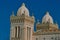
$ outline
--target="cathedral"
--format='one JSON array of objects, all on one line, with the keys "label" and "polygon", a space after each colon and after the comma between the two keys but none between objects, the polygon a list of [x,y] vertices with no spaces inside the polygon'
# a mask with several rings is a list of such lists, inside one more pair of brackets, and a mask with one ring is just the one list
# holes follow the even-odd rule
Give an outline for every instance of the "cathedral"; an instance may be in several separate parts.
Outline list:
[{"label": "cathedral", "polygon": [[10,40],[60,40],[60,31],[57,23],[54,23],[54,21],[52,17],[50,16],[49,12],[45,12],[47,13],[43,16],[42,21],[43,22],[39,22],[39,20],[36,24],[36,31],[34,31],[35,18],[32,14],[32,16],[29,15],[29,11],[24,3],[23,3],[19,9],[18,10],[16,15],[15,16],[13,11],[12,14],[10,17]]}]

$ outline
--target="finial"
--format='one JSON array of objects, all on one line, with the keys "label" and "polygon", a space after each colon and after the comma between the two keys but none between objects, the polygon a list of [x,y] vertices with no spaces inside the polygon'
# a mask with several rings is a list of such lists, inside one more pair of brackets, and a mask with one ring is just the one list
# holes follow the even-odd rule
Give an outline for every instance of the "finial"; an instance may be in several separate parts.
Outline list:
[{"label": "finial", "polygon": [[34,16],[33,12],[32,15],[33,16]]},{"label": "finial", "polygon": [[14,11],[12,11],[12,16],[14,16]]},{"label": "finial", "polygon": [[54,22],[57,24],[57,21]]},{"label": "finial", "polygon": [[32,16],[34,19],[34,14],[32,12]]},{"label": "finial", "polygon": [[40,22],[41,21],[37,20],[37,23],[40,24]]},{"label": "finial", "polygon": [[25,6],[25,3],[22,3],[22,6]]},{"label": "finial", "polygon": [[56,20],[55,23],[57,25],[57,29],[59,25],[58,24]]},{"label": "finial", "polygon": [[47,10],[46,14],[49,15],[49,12]]}]

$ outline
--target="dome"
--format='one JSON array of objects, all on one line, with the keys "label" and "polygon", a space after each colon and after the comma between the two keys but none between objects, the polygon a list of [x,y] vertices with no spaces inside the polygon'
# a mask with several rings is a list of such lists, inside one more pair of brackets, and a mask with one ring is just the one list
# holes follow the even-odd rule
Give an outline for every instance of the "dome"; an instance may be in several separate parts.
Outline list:
[{"label": "dome", "polygon": [[27,16],[29,16],[29,12],[27,8],[26,9],[24,2],[20,8],[19,8],[17,12],[17,16],[19,16],[23,14]]},{"label": "dome", "polygon": [[12,11],[12,15],[10,16],[15,16],[14,13],[14,11]]},{"label": "dome", "polygon": [[51,16],[50,17],[49,12],[46,12],[46,15],[43,17],[42,22],[43,23],[49,23],[53,24],[53,20]]}]

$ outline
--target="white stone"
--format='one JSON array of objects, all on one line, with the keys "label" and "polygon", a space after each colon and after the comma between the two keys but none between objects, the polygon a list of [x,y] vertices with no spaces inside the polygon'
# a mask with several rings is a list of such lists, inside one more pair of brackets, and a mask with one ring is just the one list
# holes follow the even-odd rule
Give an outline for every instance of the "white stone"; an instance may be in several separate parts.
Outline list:
[{"label": "white stone", "polygon": [[29,16],[29,11],[26,7],[24,3],[23,3],[21,7],[19,8],[17,12],[17,16],[21,16],[23,14],[27,16]]},{"label": "white stone", "polygon": [[53,20],[51,16],[50,17],[49,12],[46,12],[46,14],[42,19],[42,23],[47,23],[48,22],[53,24]]}]

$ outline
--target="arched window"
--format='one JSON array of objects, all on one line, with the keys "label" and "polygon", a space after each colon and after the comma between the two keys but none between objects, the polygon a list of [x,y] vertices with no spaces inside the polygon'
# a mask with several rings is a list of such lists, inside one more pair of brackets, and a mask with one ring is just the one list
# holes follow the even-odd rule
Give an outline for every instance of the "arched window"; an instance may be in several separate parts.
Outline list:
[{"label": "arched window", "polygon": [[15,27],[15,37],[17,37],[17,27]]},{"label": "arched window", "polygon": [[[27,40],[29,40],[30,40],[31,32],[31,28],[29,27],[27,27]],[[28,39],[28,38],[29,38],[29,39]]]},{"label": "arched window", "polygon": [[18,26],[18,39],[20,36],[20,26]]},{"label": "arched window", "polygon": [[38,40],[38,38],[35,39]]},{"label": "arched window", "polygon": [[45,37],[42,39],[45,40]]},{"label": "arched window", "polygon": [[15,29],[15,37],[18,37],[19,39],[20,35],[20,26],[16,26]]}]

